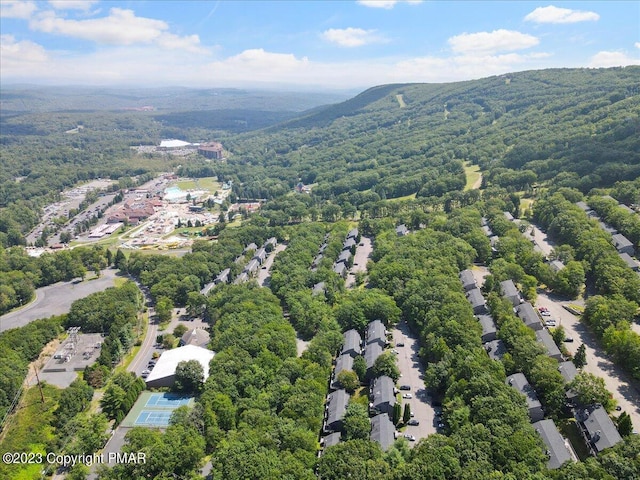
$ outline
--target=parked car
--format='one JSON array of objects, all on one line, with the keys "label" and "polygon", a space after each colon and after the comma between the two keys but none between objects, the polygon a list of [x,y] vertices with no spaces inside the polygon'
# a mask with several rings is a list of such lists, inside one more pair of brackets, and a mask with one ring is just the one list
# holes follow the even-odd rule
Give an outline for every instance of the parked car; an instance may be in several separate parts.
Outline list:
[{"label": "parked car", "polygon": [[410,393],[404,393],[402,396],[402,398],[406,399],[410,399],[412,398],[412,394]]},{"label": "parked car", "polygon": [[403,347],[405,346],[404,342],[399,342],[395,345],[398,347]]},{"label": "parked car", "polygon": [[544,325],[548,327],[556,327],[557,325],[556,321],[553,319],[547,319],[549,320],[545,320]]},{"label": "parked car", "polygon": [[398,388],[401,390],[411,390],[411,389],[410,385],[402,385]]},{"label": "parked car", "polygon": [[404,437],[405,438],[409,440],[410,441],[415,441],[416,439],[416,437],[410,434],[405,434]]},{"label": "parked car", "polygon": [[419,425],[419,421],[415,419],[410,419],[407,423],[407,425],[413,426],[417,426]]},{"label": "parked car", "polygon": [[574,342],[574,339],[571,337],[566,337],[564,340],[564,342],[570,343]]},{"label": "parked car", "polygon": [[544,311],[540,313],[542,314],[540,315],[545,316],[551,316],[551,313],[548,311]]},{"label": "parked car", "polygon": [[142,371],[141,376],[143,378],[147,378],[151,372],[149,371],[151,370],[146,369]]}]

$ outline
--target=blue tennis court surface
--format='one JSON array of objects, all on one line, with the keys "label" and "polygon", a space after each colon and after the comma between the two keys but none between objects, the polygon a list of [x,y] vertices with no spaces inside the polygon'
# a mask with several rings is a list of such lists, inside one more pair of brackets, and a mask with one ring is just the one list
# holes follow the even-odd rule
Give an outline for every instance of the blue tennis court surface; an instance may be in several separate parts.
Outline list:
[{"label": "blue tennis court surface", "polygon": [[149,398],[146,403],[145,407],[162,407],[177,408],[184,405],[187,405],[190,401],[192,397],[185,396],[168,393],[153,393]]},{"label": "blue tennis court surface", "polygon": [[134,423],[135,425],[140,426],[145,426],[149,425],[158,426],[168,426],[172,411],[151,411],[143,410],[138,416]]}]

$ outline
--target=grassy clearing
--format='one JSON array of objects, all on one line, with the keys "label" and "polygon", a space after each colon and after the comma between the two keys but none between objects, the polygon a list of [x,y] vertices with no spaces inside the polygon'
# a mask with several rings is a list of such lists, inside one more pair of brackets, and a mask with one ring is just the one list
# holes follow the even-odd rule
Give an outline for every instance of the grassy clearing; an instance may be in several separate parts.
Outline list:
[{"label": "grassy clearing", "polygon": [[392,198],[388,199],[388,201],[395,201],[414,200],[416,197],[416,193],[414,193],[412,194],[400,197]]},{"label": "grassy clearing", "polygon": [[581,461],[583,461],[590,457],[589,451],[585,445],[576,423],[574,419],[566,419],[559,421],[557,425],[562,435],[567,438],[573,447],[576,454]]},{"label": "grassy clearing", "polygon": [[221,190],[221,183],[217,181],[217,177],[203,177],[205,178],[189,179],[181,180],[175,183],[182,190],[206,190],[213,194],[217,190]]},{"label": "grassy clearing", "polygon": [[[27,390],[13,416],[8,420],[2,441],[0,445],[0,454],[7,452],[29,452],[46,454],[48,442],[54,439],[54,429],[50,425],[53,418],[53,412],[56,408],[61,390],[50,385],[43,384],[43,391],[46,403],[41,403],[40,394],[38,388],[34,386]],[[0,461],[0,478],[4,479],[23,480],[40,479],[43,466],[47,462],[32,464],[17,464],[9,465]]]},{"label": "grassy clearing", "polygon": [[522,214],[528,210],[531,206],[533,204],[534,200],[529,198],[521,198],[520,203],[520,208],[521,214]]},{"label": "grassy clearing", "polygon": [[481,177],[480,168],[478,165],[473,165],[467,162],[466,162],[464,167],[466,178],[466,184],[464,188],[465,191],[473,189],[476,184]]},{"label": "grassy clearing", "polygon": [[398,101],[400,108],[404,108],[406,107],[406,103],[404,101],[403,96],[402,94],[398,94],[397,96],[396,94],[396,100]]}]

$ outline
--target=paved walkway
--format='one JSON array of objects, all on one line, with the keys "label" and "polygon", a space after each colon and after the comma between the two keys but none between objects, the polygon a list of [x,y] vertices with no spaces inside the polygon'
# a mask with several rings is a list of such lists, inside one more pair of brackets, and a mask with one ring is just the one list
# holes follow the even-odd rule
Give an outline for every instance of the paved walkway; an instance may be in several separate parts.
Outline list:
[{"label": "paved walkway", "polygon": [[355,253],[353,266],[346,280],[346,288],[352,288],[355,284],[355,274],[359,272],[367,272],[367,263],[373,251],[373,246],[370,238],[362,236],[360,244],[356,248],[356,253]]}]

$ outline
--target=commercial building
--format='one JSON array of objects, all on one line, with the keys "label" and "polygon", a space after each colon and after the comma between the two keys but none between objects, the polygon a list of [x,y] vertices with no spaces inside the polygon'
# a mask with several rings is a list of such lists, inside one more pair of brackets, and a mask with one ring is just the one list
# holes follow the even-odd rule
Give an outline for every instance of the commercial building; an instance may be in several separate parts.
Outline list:
[{"label": "commercial building", "polygon": [[208,349],[193,345],[186,345],[181,347],[169,350],[162,353],[153,369],[145,381],[149,388],[169,387],[173,386],[175,379],[175,372],[179,363],[183,361],[196,360],[202,365],[204,374],[204,380],[208,379],[209,371],[209,363],[216,353]]}]

